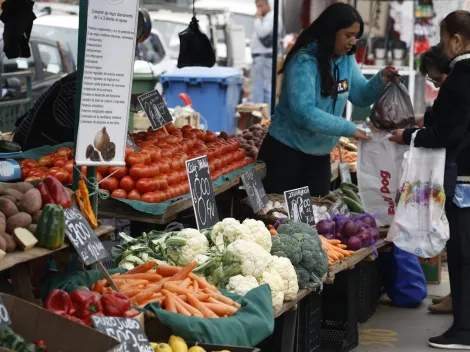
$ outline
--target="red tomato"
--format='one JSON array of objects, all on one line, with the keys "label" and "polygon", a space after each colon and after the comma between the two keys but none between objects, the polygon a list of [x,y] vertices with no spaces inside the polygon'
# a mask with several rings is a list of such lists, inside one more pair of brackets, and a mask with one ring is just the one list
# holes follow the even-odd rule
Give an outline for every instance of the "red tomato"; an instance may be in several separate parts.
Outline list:
[{"label": "red tomato", "polygon": [[143,131],[137,133],[137,138],[141,140],[145,140],[146,136],[147,138],[147,133]]},{"label": "red tomato", "polygon": [[126,163],[131,166],[138,164],[145,164],[145,158],[143,153],[131,153],[133,154],[129,154],[126,158]]},{"label": "red tomato", "polygon": [[180,170],[182,166],[181,163],[180,159],[172,159],[171,164],[171,169],[175,171],[176,171]]},{"label": "red tomato", "polygon": [[165,139],[159,139],[159,143],[158,141],[157,145],[160,149],[161,148],[168,145],[168,144]]},{"label": "red tomato", "polygon": [[128,168],[124,166],[114,166],[109,168],[108,175],[111,175],[119,180],[126,176],[128,173]]},{"label": "red tomato", "polygon": [[152,164],[148,165],[149,175],[150,178],[155,177],[159,175],[159,165],[156,163],[150,163]]},{"label": "red tomato", "polygon": [[64,147],[57,150],[56,155],[59,156],[63,156],[68,160],[73,158],[73,156],[72,151],[68,148]]},{"label": "red tomato", "polygon": [[209,162],[209,166],[210,174],[212,175],[215,171],[216,169],[213,161],[211,162]]},{"label": "red tomato", "polygon": [[163,191],[165,194],[166,201],[167,200],[173,198],[171,197],[171,193],[169,187],[168,189],[167,189]]},{"label": "red tomato", "polygon": [[21,168],[26,167],[27,167],[26,164],[27,163],[31,161],[37,164],[35,160],[31,159],[24,159],[19,162],[21,163],[19,163]]},{"label": "red tomato", "polygon": [[29,168],[22,168],[21,170],[22,176],[21,174],[22,179],[26,179],[28,177],[28,173],[32,170]]},{"label": "red tomato", "polygon": [[194,129],[190,131],[190,132],[195,134],[198,139],[202,141],[205,141],[205,132],[199,129]]},{"label": "red tomato", "polygon": [[98,172],[97,171],[96,178],[98,183],[99,183],[103,180],[103,176]]},{"label": "red tomato", "polygon": [[49,172],[49,168],[48,167],[40,166],[41,167],[37,167],[36,170],[40,171],[47,174]]},{"label": "red tomato", "polygon": [[187,133],[193,129],[194,128],[190,125],[186,125],[182,127],[181,130],[183,134]]},{"label": "red tomato", "polygon": [[119,185],[119,182],[117,178],[113,177],[108,177],[100,183],[100,187],[104,189],[110,191],[108,192],[112,192],[117,189],[118,189]]},{"label": "red tomato", "polygon": [[178,138],[175,136],[171,135],[167,137],[165,141],[167,142],[165,143],[172,144],[176,144],[178,142]]},{"label": "red tomato", "polygon": [[143,141],[141,144],[141,146],[145,148],[146,147],[152,147],[154,146],[153,141]]},{"label": "red tomato", "polygon": [[129,176],[124,176],[120,181],[120,188],[123,189],[128,192],[133,191],[131,190],[135,189],[135,182],[133,178]]},{"label": "red tomato", "polygon": [[168,183],[170,186],[175,184],[178,183],[179,179],[178,173],[174,171],[172,171],[168,173]]},{"label": "red tomato", "polygon": [[210,131],[207,131],[205,135],[205,141],[209,143],[211,143],[217,141],[217,136],[215,135],[216,134]]},{"label": "red tomato", "polygon": [[128,194],[127,199],[132,200],[139,200],[139,201],[141,200],[141,196],[139,192],[136,190],[131,190]]},{"label": "red tomato", "polygon": [[74,161],[72,160],[68,160],[65,164],[63,168],[66,171],[70,174],[74,173],[73,172],[74,165]]},{"label": "red tomato", "polygon": [[165,201],[166,199],[165,193],[161,191],[155,191],[154,194],[155,198],[155,202],[158,203]]},{"label": "red tomato", "polygon": [[[48,174],[52,176],[55,176],[57,172],[62,171],[62,169],[58,167],[53,167],[50,169],[49,170]],[[86,173],[85,174],[86,176]]]},{"label": "red tomato", "polygon": [[165,126],[166,130],[170,133],[174,132],[175,130],[176,132],[176,128],[172,122],[171,122],[166,125]]},{"label": "red tomato", "polygon": [[165,145],[160,148],[161,149],[162,157],[171,157],[174,151],[174,147],[170,145]]},{"label": "red tomato", "polygon": [[156,182],[156,186],[158,190],[166,190],[168,187],[168,183],[167,179],[161,179],[157,177],[156,177],[152,179]]},{"label": "red tomato", "polygon": [[111,197],[116,198],[120,198],[127,199],[127,192],[123,189],[116,189],[111,193]]},{"label": "red tomato", "polygon": [[144,194],[143,194],[141,198],[141,201],[148,203],[154,203],[155,201],[155,196],[153,192],[148,192]]},{"label": "red tomato", "polygon": [[186,153],[190,150],[189,149],[187,145],[187,144],[184,143],[184,141],[181,141],[177,143],[182,147],[183,152]]},{"label": "red tomato", "polygon": [[159,158],[159,154],[161,155],[161,151],[159,149],[160,153],[157,152],[156,148],[158,148],[153,146],[151,147],[144,147],[141,151],[144,153],[150,154],[149,155],[151,159],[151,162],[154,162],[158,160]]},{"label": "red tomato", "polygon": [[37,169],[28,169],[31,170],[27,173],[27,177],[31,177],[36,175],[38,173],[42,173],[42,171],[38,171]]},{"label": "red tomato", "polygon": [[174,198],[178,196],[177,194],[177,190],[172,186],[170,186],[170,188],[168,190],[170,195],[170,199]]},{"label": "red tomato", "polygon": [[134,149],[132,147],[128,146],[126,146],[125,151],[126,158],[129,154],[131,154],[135,153]]},{"label": "red tomato", "polygon": [[[99,172],[102,176],[106,176],[110,174],[109,173],[110,167],[108,166],[97,166],[97,172]],[[114,174],[113,176],[115,176]]]},{"label": "red tomato", "polygon": [[58,167],[63,168],[68,160],[66,157],[62,156],[57,156],[57,157],[53,159],[53,163],[54,167]]},{"label": "red tomato", "polygon": [[53,161],[51,157],[47,156],[44,156],[39,159],[37,163],[39,166],[48,167],[48,168],[53,166],[52,165]]},{"label": "red tomato", "polygon": [[25,182],[30,182],[35,181],[43,179],[37,176],[29,176],[31,177],[26,177],[24,181]]},{"label": "red tomato", "polygon": [[22,167],[30,168],[34,168],[38,167],[38,163],[36,161],[32,160],[29,160],[25,162]]},{"label": "red tomato", "polygon": [[237,139],[233,138],[228,140],[227,139],[227,143],[232,146],[232,151],[233,151],[237,150],[240,146],[240,142]]},{"label": "red tomato", "polygon": [[169,160],[170,163],[169,163],[164,160],[160,160],[156,163],[159,167],[159,170],[160,174],[164,174],[168,173],[171,169],[170,165],[171,163],[171,160]]},{"label": "red tomato", "polygon": [[191,151],[193,149],[194,145],[194,140],[189,138],[183,138],[182,142],[186,144],[189,151]]},{"label": "red tomato", "polygon": [[197,138],[196,134],[192,132],[192,129],[191,132],[184,133],[183,136],[186,139],[190,139],[194,141],[198,139]]},{"label": "red tomato", "polygon": [[129,171],[129,175],[135,180],[138,180],[142,178],[148,178],[149,176],[149,170],[147,165],[141,164],[135,164],[137,165],[133,165]]}]

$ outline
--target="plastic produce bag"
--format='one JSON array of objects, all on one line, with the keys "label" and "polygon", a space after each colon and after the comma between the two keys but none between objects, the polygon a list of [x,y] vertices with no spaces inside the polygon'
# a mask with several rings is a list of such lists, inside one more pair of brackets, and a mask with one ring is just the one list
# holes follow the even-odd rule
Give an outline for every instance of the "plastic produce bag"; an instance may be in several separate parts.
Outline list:
[{"label": "plastic produce bag", "polygon": [[198,21],[194,15],[188,28],[179,34],[180,42],[180,54],[179,54],[177,67],[181,68],[189,66],[210,67],[213,67],[216,61],[214,50],[209,39],[199,28]]},{"label": "plastic produce bag", "polygon": [[400,80],[399,76],[395,76],[393,80],[386,86],[383,94],[374,105],[371,112],[370,118],[374,126],[378,129],[387,131],[409,127],[415,123],[415,117],[413,107],[410,97],[406,88]]},{"label": "plastic produce bag", "polygon": [[399,184],[403,157],[409,147],[399,145],[388,140],[389,133],[370,133],[372,141],[359,142],[358,149],[357,175],[358,179],[359,192],[365,211],[375,217],[379,226],[383,227],[391,224],[395,215],[395,202]]},{"label": "plastic produce bag", "polygon": [[423,258],[431,258],[440,254],[444,248],[449,238],[449,226],[444,208],[446,200],[444,189],[444,176],[446,153],[445,149],[414,148],[414,142],[417,132],[414,132],[412,139],[410,149],[405,155],[403,162],[403,171],[400,183],[400,195],[394,220],[391,226],[387,237],[387,241],[393,241],[396,246],[403,250]]}]

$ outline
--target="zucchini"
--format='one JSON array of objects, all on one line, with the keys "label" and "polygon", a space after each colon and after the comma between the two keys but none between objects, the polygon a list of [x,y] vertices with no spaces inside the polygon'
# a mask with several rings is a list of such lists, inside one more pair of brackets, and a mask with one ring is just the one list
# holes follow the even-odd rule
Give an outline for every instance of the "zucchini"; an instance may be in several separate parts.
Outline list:
[{"label": "zucchini", "polygon": [[0,152],[3,153],[9,153],[20,152],[21,150],[21,146],[18,144],[14,142],[4,140],[0,140]]},{"label": "zucchini", "polygon": [[346,182],[342,182],[344,183],[341,183],[340,187],[344,192],[344,189],[348,189],[352,190],[352,191],[357,193],[359,191],[358,186],[357,186],[354,184]]},{"label": "zucchini", "polygon": [[354,200],[344,195],[343,200],[348,207],[351,212],[357,213],[361,213],[361,214],[365,213],[365,211],[362,205]]},{"label": "zucchini", "polygon": [[348,189],[345,188],[344,191],[343,190],[345,196],[350,198],[355,201],[359,204],[362,204],[360,197],[354,192],[352,190]]}]

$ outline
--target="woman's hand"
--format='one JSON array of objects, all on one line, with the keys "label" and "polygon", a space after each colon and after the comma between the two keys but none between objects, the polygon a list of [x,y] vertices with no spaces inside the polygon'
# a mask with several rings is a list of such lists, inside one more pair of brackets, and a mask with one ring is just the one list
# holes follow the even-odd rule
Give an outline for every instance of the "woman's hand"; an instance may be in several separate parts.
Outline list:
[{"label": "woman's hand", "polygon": [[395,67],[391,66],[386,66],[382,71],[382,79],[385,84],[389,83],[392,81],[394,74],[398,74],[398,70]]},{"label": "woman's hand", "polygon": [[424,115],[420,114],[422,115],[415,115],[415,125],[419,128],[423,128],[424,126]]},{"label": "woman's hand", "polygon": [[400,129],[392,132],[392,136],[388,138],[390,139],[389,140],[396,143],[400,145],[404,145],[405,144],[403,136],[404,129]]},{"label": "woman's hand", "polygon": [[356,130],[353,136],[358,140],[371,140],[371,139],[363,130],[356,128]]}]

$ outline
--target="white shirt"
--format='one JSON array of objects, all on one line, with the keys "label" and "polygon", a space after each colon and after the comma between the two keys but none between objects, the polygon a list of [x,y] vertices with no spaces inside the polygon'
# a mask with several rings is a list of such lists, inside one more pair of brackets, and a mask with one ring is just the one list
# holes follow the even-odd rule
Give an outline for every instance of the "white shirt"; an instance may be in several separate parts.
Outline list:
[{"label": "white shirt", "polygon": [[[252,54],[272,54],[272,47],[270,48],[265,47],[261,42],[259,38],[263,38],[273,33],[274,21],[274,12],[270,11],[263,17],[258,18],[254,19],[254,32],[251,41],[251,50]],[[278,32],[279,36],[278,39],[280,39],[282,35],[283,31],[283,27],[281,19],[279,19],[279,25]]]}]

